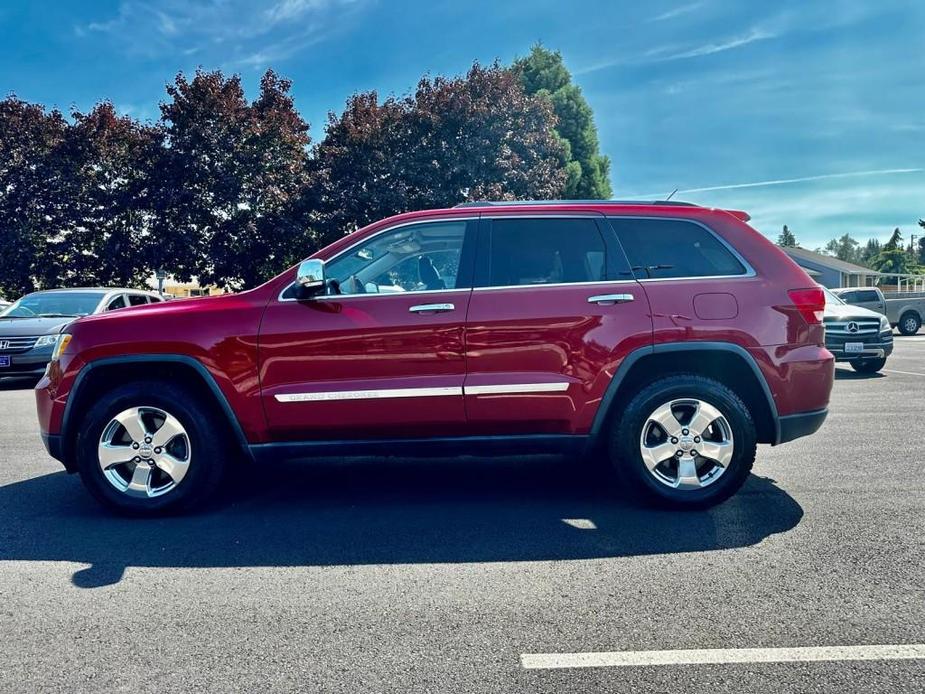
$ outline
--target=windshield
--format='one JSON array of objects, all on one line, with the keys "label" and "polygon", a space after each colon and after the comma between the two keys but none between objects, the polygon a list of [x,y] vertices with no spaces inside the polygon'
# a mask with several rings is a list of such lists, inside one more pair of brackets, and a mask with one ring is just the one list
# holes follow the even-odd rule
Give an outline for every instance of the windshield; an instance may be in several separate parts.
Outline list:
[{"label": "windshield", "polygon": [[843,305],[846,303],[827,288],[821,287],[825,295],[825,303],[828,305]]},{"label": "windshield", "polygon": [[6,309],[0,312],[0,317],[60,317],[83,316],[93,313],[104,295],[100,292],[37,292],[23,297]]}]

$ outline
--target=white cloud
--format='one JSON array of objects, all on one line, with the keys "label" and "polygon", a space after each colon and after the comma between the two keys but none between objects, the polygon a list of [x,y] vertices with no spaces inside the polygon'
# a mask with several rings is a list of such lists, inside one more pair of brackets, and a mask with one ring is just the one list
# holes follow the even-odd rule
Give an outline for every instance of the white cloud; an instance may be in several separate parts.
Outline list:
[{"label": "white cloud", "polygon": [[673,53],[658,59],[667,61],[691,58],[710,55],[738,48],[756,42],[776,38],[776,33],[758,28],[754,28],[745,34],[716,43],[709,43],[677,53]]},{"label": "white cloud", "polygon": [[705,4],[701,1],[679,6],[653,17],[649,21],[656,22],[669,20],[693,12],[703,6]]},{"label": "white cloud", "polygon": [[344,15],[376,0],[211,0],[207,2],[190,2],[186,0],[163,0],[155,5],[147,0],[123,0],[115,16],[90,22],[74,29],[78,37],[85,37],[92,33],[106,35],[128,54],[150,58],[199,55],[206,61],[212,60],[221,64],[263,67],[269,62],[282,60],[326,37],[331,32],[342,26]]}]

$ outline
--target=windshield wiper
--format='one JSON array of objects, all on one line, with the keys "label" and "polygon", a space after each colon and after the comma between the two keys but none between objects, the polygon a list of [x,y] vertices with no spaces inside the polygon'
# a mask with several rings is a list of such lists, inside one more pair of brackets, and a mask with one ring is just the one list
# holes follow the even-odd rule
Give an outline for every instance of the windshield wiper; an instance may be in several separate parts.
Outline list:
[{"label": "windshield wiper", "polygon": [[36,315],[39,317],[77,317],[82,314],[75,314],[53,313],[41,313]]}]

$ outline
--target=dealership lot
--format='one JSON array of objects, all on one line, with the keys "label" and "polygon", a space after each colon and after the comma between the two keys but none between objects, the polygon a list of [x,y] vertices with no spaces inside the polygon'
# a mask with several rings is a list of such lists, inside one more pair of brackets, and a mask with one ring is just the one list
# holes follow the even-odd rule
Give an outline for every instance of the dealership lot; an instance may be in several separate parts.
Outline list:
[{"label": "dealership lot", "polygon": [[[819,434],[779,448],[761,447],[753,477],[735,498],[711,511],[683,514],[650,510],[604,493],[593,474],[562,460],[430,461],[363,460],[347,465],[281,466],[274,470],[243,470],[214,509],[200,515],[145,521],[107,516],[40,446],[29,383],[0,382],[0,691],[136,690],[451,691],[925,691],[925,659],[890,659],[905,650],[858,648],[925,644],[925,436],[925,336],[896,339],[896,350],[882,375],[861,376],[840,365],[828,420]],[[759,662],[773,651],[743,653],[742,649],[814,649],[845,646],[841,651],[790,651],[792,663]],[[684,664],[653,651],[724,649]],[[607,653],[635,652],[628,665]]]}]

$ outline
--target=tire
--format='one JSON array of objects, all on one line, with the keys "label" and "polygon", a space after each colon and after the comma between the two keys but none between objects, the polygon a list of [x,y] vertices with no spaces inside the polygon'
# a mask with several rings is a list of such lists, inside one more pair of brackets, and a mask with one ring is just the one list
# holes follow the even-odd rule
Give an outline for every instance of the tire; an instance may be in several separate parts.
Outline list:
[{"label": "tire", "polygon": [[878,372],[886,365],[886,357],[883,358],[860,359],[852,360],[850,363],[854,370],[859,373],[870,374]]},{"label": "tire", "polygon": [[[111,510],[128,515],[151,516],[203,507],[221,484],[231,451],[224,434],[225,429],[211,407],[195,392],[174,383],[159,381],[136,381],[117,387],[101,396],[82,421],[76,444],[77,469],[84,485],[99,502]],[[101,462],[102,454],[114,463],[105,471]],[[148,464],[133,461],[144,453],[150,455]],[[149,467],[149,476],[145,485],[139,483]],[[153,447],[163,438],[168,438],[161,449]],[[142,431],[152,435],[142,442]],[[129,426],[122,425],[115,417],[121,417]],[[132,454],[135,458],[120,462]],[[136,427],[140,420],[142,429]]]},{"label": "tire", "polygon": [[913,311],[908,311],[902,315],[897,326],[901,334],[905,336],[915,335],[921,327],[921,319],[919,315]]},{"label": "tire", "polygon": [[[742,486],[750,473],[755,458],[757,438],[754,422],[745,404],[731,389],[712,379],[692,374],[677,374],[662,378],[647,386],[633,397],[611,430],[610,450],[612,463],[619,480],[634,496],[640,496],[659,505],[680,509],[702,509],[725,501]],[[693,441],[699,427],[689,429],[680,423],[697,424],[694,418],[687,418],[696,406],[704,418],[713,423]],[[677,427],[678,438],[668,437],[668,430],[654,424],[653,415],[664,410],[667,406],[671,417],[664,420],[669,428]],[[693,453],[698,446],[722,452],[726,465]],[[682,460],[693,467],[694,474],[685,478],[693,484],[682,484]],[[663,457],[667,449],[668,457],[652,469],[651,461]],[[652,453],[654,444],[663,446],[661,455]],[[681,459],[669,451],[676,446],[683,454]],[[720,418],[712,419],[712,412],[719,412]],[[672,473],[677,478],[672,485]]]}]

